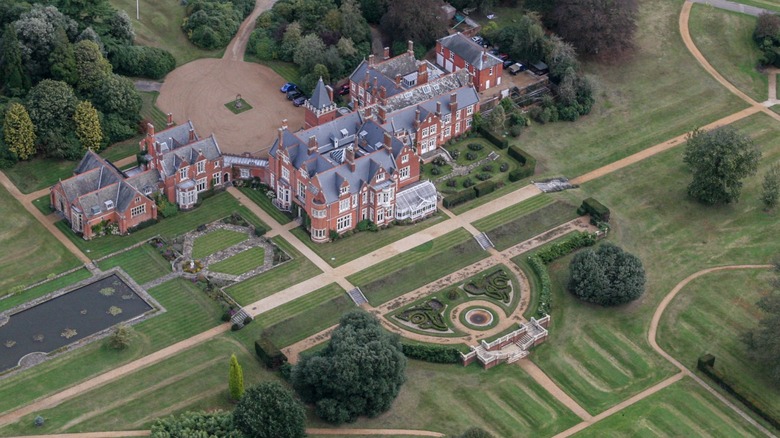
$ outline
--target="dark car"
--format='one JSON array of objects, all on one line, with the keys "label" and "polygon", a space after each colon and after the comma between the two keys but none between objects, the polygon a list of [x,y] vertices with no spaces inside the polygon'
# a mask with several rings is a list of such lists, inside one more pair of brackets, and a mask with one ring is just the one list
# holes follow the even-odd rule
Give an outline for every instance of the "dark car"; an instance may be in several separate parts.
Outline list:
[{"label": "dark car", "polygon": [[293,100],[303,95],[304,94],[300,91],[296,89],[294,89],[287,92],[287,99],[292,101]]},{"label": "dark car", "polygon": [[509,59],[509,55],[504,53],[500,53],[498,56],[500,59],[505,60]]},{"label": "dark car", "polygon": [[514,60],[508,59],[510,60],[505,60],[503,63],[503,68],[506,69],[510,66],[516,62]]},{"label": "dark car", "polygon": [[308,97],[302,96],[299,97],[293,100],[293,104],[297,107],[301,106],[306,102],[307,98]]},{"label": "dark car", "polygon": [[342,86],[339,91],[338,94],[342,96],[345,95],[349,94],[350,90],[350,85],[348,84],[346,84]]},{"label": "dark car", "polygon": [[296,84],[289,82],[287,83],[285,83],[280,89],[281,92],[286,93],[290,91],[290,90],[294,90],[298,88],[297,87]]}]

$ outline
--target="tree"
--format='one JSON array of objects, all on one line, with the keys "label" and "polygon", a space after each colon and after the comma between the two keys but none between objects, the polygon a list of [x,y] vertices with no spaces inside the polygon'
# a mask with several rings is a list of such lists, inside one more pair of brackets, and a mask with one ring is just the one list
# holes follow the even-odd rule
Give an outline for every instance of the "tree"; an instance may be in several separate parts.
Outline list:
[{"label": "tree", "polygon": [[370,29],[366,20],[362,14],[359,3],[355,0],[343,0],[339,8],[341,24],[340,22],[341,35],[350,39],[357,44],[371,39]]},{"label": "tree", "polygon": [[498,134],[503,133],[504,126],[506,119],[506,113],[502,105],[498,105],[487,115],[486,119],[487,127],[494,132]]},{"label": "tree", "polygon": [[776,261],[774,268],[776,276],[772,283],[773,289],[770,293],[760,299],[756,304],[764,312],[764,316],[760,320],[757,328],[744,333],[742,338],[747,348],[747,356],[765,370],[772,379],[780,380],[780,343],[777,335],[780,331],[780,261]]},{"label": "tree", "polygon": [[448,25],[446,17],[441,7],[442,3],[436,0],[421,1],[417,0],[395,0],[388,3],[388,9],[381,21],[382,30],[388,35],[392,35],[395,41],[405,41],[410,40],[428,47],[432,46],[437,39],[447,34]]},{"label": "tree", "polygon": [[753,39],[757,44],[762,53],[761,63],[767,65],[780,66],[780,16],[772,13],[763,13],[758,16],[756,27],[753,34]]},{"label": "tree", "polygon": [[619,54],[633,47],[633,41],[637,26],[638,4],[637,0],[557,0],[551,14],[554,30],[565,40],[575,45],[580,52],[596,55]]},{"label": "tree", "polygon": [[108,20],[109,28],[109,34],[121,45],[132,45],[135,35],[130,18],[124,10],[119,10]]},{"label": "tree", "polygon": [[22,54],[23,64],[32,78],[33,83],[48,76],[50,68],[49,63],[49,56],[58,37],[57,29],[63,29],[69,41],[75,38],[78,27],[76,22],[59,12],[55,6],[43,6],[39,4],[35,4],[30,11],[23,14],[14,24]]},{"label": "tree", "polygon": [[296,48],[303,38],[301,26],[299,22],[294,22],[288,25],[283,35],[280,50],[281,58],[286,61],[291,61],[296,52]]},{"label": "tree", "polygon": [[132,337],[132,332],[129,326],[123,324],[119,324],[116,328],[114,332],[109,339],[108,343],[111,348],[117,350],[122,350],[126,349],[130,345]]},{"label": "tree", "polygon": [[645,283],[645,273],[641,261],[635,256],[612,244],[607,243],[602,245],[596,250],[588,249],[576,254],[569,265],[570,277],[568,290],[582,300],[604,306],[610,306],[624,304],[639,298],[644,291]]},{"label": "tree", "polygon": [[296,45],[293,61],[299,66],[302,71],[311,71],[316,64],[325,64],[325,53],[326,47],[321,38],[315,34],[309,34],[302,38],[297,46]]},{"label": "tree", "polygon": [[459,438],[494,438],[494,436],[488,432],[480,428],[476,427],[472,427],[465,431]]},{"label": "tree", "polygon": [[248,389],[237,405],[232,416],[235,427],[247,437],[260,438],[296,438],[305,436],[305,411],[300,402],[295,399],[292,393],[276,382],[264,382]]},{"label": "tree", "polygon": [[545,58],[549,67],[551,80],[556,83],[560,84],[563,78],[570,69],[576,72],[579,68],[579,62],[577,58],[576,51],[573,45],[564,41],[556,35],[552,35],[546,41],[546,54]]},{"label": "tree", "polygon": [[22,64],[22,55],[18,39],[17,38],[15,29],[11,24],[7,25],[3,34],[3,39],[2,52],[0,58],[2,61],[2,68],[0,71],[0,79],[7,95],[12,96],[22,96],[31,88],[31,82]]},{"label": "tree", "polygon": [[741,191],[743,179],[756,173],[761,153],[750,137],[739,132],[731,126],[723,126],[710,131],[704,131],[697,129],[687,135],[687,142],[684,154],[684,161],[690,169],[694,177],[688,188],[688,194],[699,202],[709,205],[728,203],[738,201]]},{"label": "tree", "polygon": [[35,154],[35,142],[36,138],[34,126],[25,107],[18,103],[11,103],[6,112],[3,125],[4,139],[9,149],[19,160],[26,160]]},{"label": "tree", "polygon": [[236,401],[240,400],[244,392],[244,385],[243,372],[242,368],[238,362],[235,354],[232,354],[230,359],[229,378],[229,391],[231,399]]},{"label": "tree", "polygon": [[780,198],[780,163],[773,164],[765,175],[762,186],[762,192],[761,199],[766,210],[771,210],[776,207]]},{"label": "tree", "polygon": [[89,40],[82,40],[75,44],[74,51],[78,75],[77,90],[84,95],[90,97],[100,95],[101,89],[112,73],[112,69],[111,65],[103,56],[97,43]]},{"label": "tree", "polygon": [[71,87],[64,82],[45,79],[30,90],[27,96],[27,108],[31,119],[36,129],[36,134],[40,139],[50,133],[61,135],[68,131],[73,131],[73,116],[77,104],[77,100]]},{"label": "tree", "polygon": [[178,416],[174,415],[156,420],[152,425],[151,430],[151,438],[243,438],[242,434],[234,428],[231,414],[223,412],[217,411],[215,412],[185,412]]},{"label": "tree", "polygon": [[326,348],[318,354],[304,357],[291,371],[291,384],[306,403],[315,403],[317,415],[329,422],[336,423],[351,422],[361,415],[373,417],[388,410],[405,380],[406,358],[403,354],[398,336],[386,333],[375,317],[363,311],[357,310],[343,315]]},{"label": "tree", "polygon": [[374,24],[379,24],[381,19],[388,9],[388,0],[360,0],[360,4],[363,15],[368,22]]},{"label": "tree", "polygon": [[49,56],[50,72],[51,79],[62,81],[74,86],[78,79],[78,75],[74,53],[72,44],[67,39],[65,32],[61,27],[56,30],[57,36],[54,43],[54,48]]},{"label": "tree", "polygon": [[103,134],[101,128],[98,112],[89,101],[81,101],[77,106],[74,114],[75,130],[75,134],[85,150],[90,150],[96,152],[100,150],[103,140]]}]

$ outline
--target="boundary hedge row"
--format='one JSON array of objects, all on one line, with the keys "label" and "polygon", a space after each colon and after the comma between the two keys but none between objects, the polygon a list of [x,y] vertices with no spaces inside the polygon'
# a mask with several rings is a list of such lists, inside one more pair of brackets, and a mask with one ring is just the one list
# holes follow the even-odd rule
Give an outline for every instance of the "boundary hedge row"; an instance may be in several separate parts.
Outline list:
[{"label": "boundary hedge row", "polygon": [[276,370],[288,361],[288,359],[284,353],[269,339],[262,334],[259,339],[255,341],[255,349],[256,353],[260,359],[268,369]]},{"label": "boundary hedge row", "polygon": [[496,146],[501,149],[505,149],[508,147],[508,143],[507,139],[502,138],[498,135],[482,126],[481,125],[478,129],[479,134],[483,136],[487,140]]},{"label": "boundary hedge row", "polygon": [[460,351],[456,348],[450,346],[436,345],[402,344],[402,352],[407,358],[434,363],[452,364],[461,362]]},{"label": "boundary hedge row", "polygon": [[594,198],[591,197],[584,200],[581,205],[578,209],[577,212],[579,215],[590,214],[590,216],[598,222],[609,222],[610,216],[610,210]]}]

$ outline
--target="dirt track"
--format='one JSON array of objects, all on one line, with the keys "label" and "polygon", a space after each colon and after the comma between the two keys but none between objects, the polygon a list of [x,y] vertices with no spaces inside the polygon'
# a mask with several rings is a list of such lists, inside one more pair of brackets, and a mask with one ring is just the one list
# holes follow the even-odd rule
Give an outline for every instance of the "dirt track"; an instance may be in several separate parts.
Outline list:
[{"label": "dirt track", "polygon": [[[180,124],[192,119],[199,136],[205,137],[214,133],[222,151],[228,153],[259,152],[263,154],[270,148],[282,119],[287,119],[291,131],[303,127],[303,109],[294,107],[278,89],[286,81],[267,66],[243,62],[245,48],[256,18],[261,12],[270,8],[274,2],[270,0],[258,0],[254,11],[243,23],[238,33],[239,37],[233,40],[226,50],[223,59],[200,59],[181,66],[169,74],[162,85],[156,105],[164,112],[173,114],[174,121]],[[238,94],[254,108],[236,116],[223,105],[234,100]]]}]

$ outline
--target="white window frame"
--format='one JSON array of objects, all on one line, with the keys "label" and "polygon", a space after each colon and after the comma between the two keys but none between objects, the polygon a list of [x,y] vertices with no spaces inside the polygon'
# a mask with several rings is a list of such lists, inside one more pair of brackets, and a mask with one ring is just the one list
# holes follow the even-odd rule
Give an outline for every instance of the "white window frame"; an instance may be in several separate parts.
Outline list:
[{"label": "white window frame", "polygon": [[385,211],[383,208],[379,208],[378,210],[377,208],[377,218],[376,222],[379,223],[385,222],[384,221],[384,215]]},{"label": "white window frame", "polygon": [[320,239],[325,237],[326,235],[326,230],[324,229],[312,229],[312,234],[314,238],[318,238]]},{"label": "white window frame", "polygon": [[352,215],[348,214],[337,219],[337,232],[340,232],[349,228],[352,226]]},{"label": "white window frame", "polygon": [[410,166],[406,166],[406,167],[401,168],[399,172],[400,179],[403,180],[408,179],[410,176]]},{"label": "white window frame", "polygon": [[217,171],[219,172],[214,173],[213,176],[214,185],[221,185],[222,183],[222,176],[221,172]]},{"label": "white window frame", "polygon": [[188,179],[188,166],[187,168],[186,166],[179,169],[179,179],[183,181],[184,180]]},{"label": "white window frame", "polygon": [[347,198],[339,201],[339,213],[347,212],[350,208],[350,200],[351,199]]},{"label": "white window frame", "polygon": [[349,190],[349,186],[347,185],[340,187],[339,197],[340,196],[342,196],[348,194]]},{"label": "white window frame", "polygon": [[378,173],[375,178],[375,182],[378,183],[384,181],[385,177],[383,173]]},{"label": "white window frame", "polygon": [[240,168],[240,178],[245,179],[251,178],[250,177],[250,173],[249,169],[244,168]]},{"label": "white window frame", "polygon": [[322,218],[326,217],[326,210],[322,209],[313,209],[312,212],[312,217],[317,218]]},{"label": "white window frame", "polygon": [[300,181],[298,181],[298,195],[301,200],[305,200],[306,192],[306,187],[304,183]]},{"label": "white window frame", "polygon": [[429,134],[429,128],[425,127],[427,128],[423,128],[422,133],[422,137],[427,137]]},{"label": "white window frame", "polygon": [[289,182],[290,180],[290,175],[289,171],[286,167],[282,167],[282,178],[285,180]]},{"label": "white window frame", "polygon": [[202,160],[196,163],[196,168],[197,174],[200,174],[205,172],[205,160]]},{"label": "white window frame", "polygon": [[474,105],[471,105],[466,108],[466,115],[472,115],[473,113]]},{"label": "white window frame", "polygon": [[466,122],[466,128],[470,128],[472,123],[472,119],[467,119]]},{"label": "white window frame", "polygon": [[430,126],[430,135],[435,135],[437,132],[437,125],[433,124],[435,125]]},{"label": "white window frame", "polygon": [[408,162],[409,160],[409,154],[403,154],[401,158],[401,163],[404,164]]},{"label": "white window frame", "polygon": [[132,208],[131,211],[131,217],[133,218],[141,215],[146,213],[146,204],[142,204],[140,205]]},{"label": "white window frame", "polygon": [[200,193],[201,192],[206,191],[208,188],[208,179],[206,178],[201,178],[196,181],[196,192]]}]

